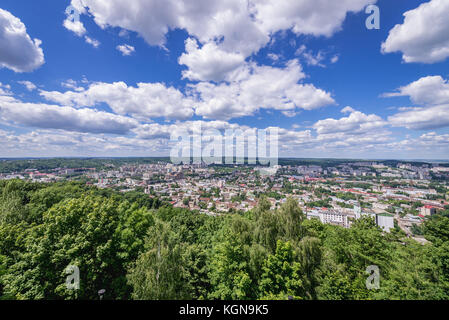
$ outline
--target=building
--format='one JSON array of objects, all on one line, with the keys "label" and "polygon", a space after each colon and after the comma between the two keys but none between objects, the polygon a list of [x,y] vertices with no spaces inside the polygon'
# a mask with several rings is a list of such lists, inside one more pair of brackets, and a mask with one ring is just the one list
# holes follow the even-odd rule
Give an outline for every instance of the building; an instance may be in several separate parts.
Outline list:
[{"label": "building", "polygon": [[314,209],[307,213],[307,219],[315,218],[320,220],[324,224],[328,224],[337,225],[341,226],[345,228],[349,228],[351,223],[349,218],[353,218],[353,216],[343,212],[333,210],[324,209]]},{"label": "building", "polygon": [[356,219],[360,219],[363,216],[368,216],[374,219],[375,223],[386,232],[390,232],[390,230],[394,228],[394,218],[392,215],[386,214],[377,214],[373,212],[362,212],[361,207],[357,206],[354,207],[354,212]]},{"label": "building", "polygon": [[394,217],[390,215],[385,214],[383,215],[376,215],[376,224],[380,227],[385,231],[387,232],[391,232],[389,231],[394,228]]},{"label": "building", "polygon": [[420,212],[422,216],[431,216],[435,214],[436,214],[436,208],[432,206],[428,205],[426,205],[420,209]]}]

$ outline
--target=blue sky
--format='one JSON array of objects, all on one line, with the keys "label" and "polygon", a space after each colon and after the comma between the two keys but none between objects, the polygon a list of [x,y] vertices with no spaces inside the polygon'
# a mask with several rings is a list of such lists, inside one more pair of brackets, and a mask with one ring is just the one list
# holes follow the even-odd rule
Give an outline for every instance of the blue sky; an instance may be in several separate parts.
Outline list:
[{"label": "blue sky", "polygon": [[[134,0],[126,4],[120,0],[25,1],[2,0],[0,8],[0,157],[45,156],[157,156],[170,154],[170,134],[200,126],[204,129],[250,129],[280,128],[280,155],[296,157],[447,159],[449,155],[449,29],[449,1],[381,0],[303,0],[299,1],[247,0],[180,1]],[[365,7],[375,3],[380,9],[380,30],[367,30]],[[80,13],[80,21],[65,13],[69,4]]]}]

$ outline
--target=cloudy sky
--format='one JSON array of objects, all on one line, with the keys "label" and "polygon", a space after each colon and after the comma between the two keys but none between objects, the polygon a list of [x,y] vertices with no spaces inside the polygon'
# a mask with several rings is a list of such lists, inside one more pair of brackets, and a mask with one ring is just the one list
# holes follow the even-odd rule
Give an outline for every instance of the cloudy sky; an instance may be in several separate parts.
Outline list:
[{"label": "cloudy sky", "polygon": [[[449,159],[449,0],[383,0],[116,0],[2,0],[0,4],[0,157],[79,156],[169,156],[171,133],[198,127],[205,129],[253,129],[279,128],[280,157],[309,157],[427,159]],[[380,7],[380,30],[367,30],[365,22],[369,15],[365,10],[370,3]]]}]

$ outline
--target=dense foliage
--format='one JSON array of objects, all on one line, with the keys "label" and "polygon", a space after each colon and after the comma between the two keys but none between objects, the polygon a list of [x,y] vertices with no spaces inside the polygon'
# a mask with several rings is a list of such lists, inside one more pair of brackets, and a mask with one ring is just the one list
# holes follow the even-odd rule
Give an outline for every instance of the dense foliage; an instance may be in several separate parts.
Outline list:
[{"label": "dense foliage", "polygon": [[[106,289],[105,299],[285,299],[289,296],[299,299],[449,299],[449,218],[443,214],[428,220],[421,230],[431,243],[421,245],[397,230],[385,235],[368,217],[356,221],[350,229],[321,224],[318,220],[307,220],[295,201],[289,198],[278,210],[270,210],[270,204],[262,197],[257,208],[243,215],[234,214],[218,217],[213,217],[170,207],[139,193],[120,193],[88,187],[78,183],[36,184],[13,180],[0,182],[0,298],[5,299],[98,299],[98,289]],[[379,266],[381,276],[379,290],[368,290],[366,286],[366,268],[371,265]],[[70,265],[77,265],[80,271],[80,290],[66,289],[66,268]]]}]

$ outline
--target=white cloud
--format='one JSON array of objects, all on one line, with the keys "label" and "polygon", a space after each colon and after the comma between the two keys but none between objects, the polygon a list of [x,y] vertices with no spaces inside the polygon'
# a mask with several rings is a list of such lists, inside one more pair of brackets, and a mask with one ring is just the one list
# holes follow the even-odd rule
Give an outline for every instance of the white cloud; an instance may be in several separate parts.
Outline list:
[{"label": "white cloud", "polygon": [[304,51],[303,56],[307,64],[313,66],[325,67],[325,66],[322,62],[324,59],[325,58],[323,53],[321,51],[314,55],[310,52],[305,52]]},{"label": "white cloud", "polygon": [[77,36],[81,37],[87,33],[87,31],[84,26],[84,25],[80,20],[80,15],[87,13],[83,4],[83,0],[71,0],[71,8],[70,6],[66,8],[66,18],[63,23],[63,26],[70,31],[74,32]]},{"label": "white cloud", "polygon": [[298,112],[292,111],[283,111],[282,114],[287,117],[292,118],[298,115]]},{"label": "white cloud", "polygon": [[24,85],[28,91],[32,91],[38,88],[37,87],[34,83],[33,83],[29,81],[18,81],[18,83]]},{"label": "white cloud", "polygon": [[349,157],[349,155],[365,155],[369,153],[374,154],[378,157],[380,152],[390,151],[385,146],[393,141],[392,133],[384,127],[389,124],[377,115],[373,114],[367,115],[348,106],[341,110],[342,113],[349,113],[349,116],[338,119],[324,119],[316,122],[313,126],[317,133],[316,139],[314,139],[314,149],[321,153],[332,154],[338,157]]},{"label": "white cloud", "polygon": [[429,147],[444,146],[449,147],[449,134],[440,134],[440,135],[435,132],[429,132],[420,136],[420,140],[426,145]]},{"label": "white cloud", "polygon": [[128,56],[135,52],[135,48],[133,46],[126,44],[122,44],[124,45],[118,45],[116,48],[117,50],[121,52],[123,56]]},{"label": "white cloud", "polygon": [[397,92],[384,94],[383,96],[386,97],[409,96],[412,101],[417,104],[424,105],[433,105],[449,103],[449,82],[440,76],[427,76],[420,79],[406,86],[400,87]]},{"label": "white cloud", "polygon": [[[156,140],[163,141],[169,141],[171,134],[180,135],[186,134],[191,135],[201,132],[203,135],[202,139],[203,143],[208,143],[209,135],[220,134],[223,138],[227,132],[229,134],[240,132],[246,137],[258,135],[255,128],[223,121],[187,121],[185,122],[179,122],[168,125],[155,123],[142,125],[132,131],[136,133],[138,139],[142,139],[152,141]],[[307,147],[312,147],[317,143],[310,130],[302,131],[297,131],[274,127],[263,128],[268,132],[272,132],[272,130],[276,130],[278,134],[278,144],[281,152],[289,150],[290,148]],[[247,144],[249,140],[245,139]]]},{"label": "white cloud", "polygon": [[11,91],[9,90],[11,89],[10,85],[4,84],[0,82],[0,97],[3,96],[8,96],[12,95]]},{"label": "white cloud", "polygon": [[12,70],[16,72],[30,72],[40,67],[45,62],[42,48],[40,46],[42,42],[38,39],[32,40],[28,34],[25,26],[20,19],[14,16],[6,10],[0,9],[0,41],[1,45],[0,54],[0,68],[4,67]]},{"label": "white cloud", "polygon": [[63,155],[66,156],[74,156],[78,157],[83,156],[89,157],[102,155],[103,156],[162,156],[168,154],[168,145],[166,141],[156,140],[144,140],[131,137],[126,137],[122,136],[73,132],[69,132],[61,130],[54,130],[38,129],[30,132],[18,134],[13,132],[0,130],[0,142],[5,148],[0,150],[0,156],[11,157],[11,155],[23,157],[35,156],[55,157]]},{"label": "white cloud", "polygon": [[65,28],[75,33],[76,35],[81,37],[82,36],[87,32],[82,22],[81,21],[77,21],[66,19],[65,21],[64,19],[63,25]]},{"label": "white cloud", "polygon": [[174,133],[186,132],[191,134],[196,130],[195,132],[204,132],[212,129],[222,131],[229,129],[235,130],[240,129],[244,131],[249,129],[249,127],[236,124],[232,124],[224,121],[186,121],[184,122],[177,122],[173,124],[161,124],[157,123],[143,124],[132,131],[136,133],[137,137],[143,139],[170,139],[171,134]]},{"label": "white cloud", "polygon": [[194,93],[199,95],[199,102],[195,113],[206,118],[221,119],[228,119],[252,115],[260,109],[273,109],[283,111],[293,111],[297,109],[311,110],[336,103],[330,94],[309,84],[297,84],[305,76],[300,65],[296,59],[288,62],[284,69],[265,66],[257,66],[253,64],[246,65],[236,73],[234,82],[217,84],[207,83],[201,83],[191,86]]},{"label": "white cloud", "polygon": [[[392,133],[385,128],[388,123],[376,115],[367,115],[346,106],[342,111],[344,113],[350,113],[350,116],[339,119],[324,119],[317,122],[311,127],[317,132],[313,135],[311,130],[301,131],[286,131],[286,137],[302,137],[297,140],[281,138],[283,147],[287,153],[296,156],[300,155],[305,156],[315,155],[322,157],[324,154],[329,155],[333,155],[337,157],[366,154],[370,152],[375,154],[378,151],[389,151],[385,146],[393,141]],[[301,153],[297,152],[301,149]]]},{"label": "white cloud", "polygon": [[50,129],[60,129],[70,131],[96,133],[104,133],[125,134],[138,125],[136,120],[102,111],[87,109],[77,109],[70,107],[61,107],[56,105],[52,105],[32,103],[25,103],[15,99],[11,98],[7,100],[5,99],[0,100],[0,116],[5,121],[30,127]]},{"label": "white cloud", "polygon": [[268,58],[269,58],[273,61],[276,62],[280,60],[281,59],[281,55],[272,53],[268,53],[270,54],[267,54]]},{"label": "white cloud", "polygon": [[169,0],[162,2],[155,0],[134,0],[133,6],[125,5],[121,0],[111,0],[106,2],[99,0],[83,0],[83,3],[98,25],[103,28],[112,27],[118,27],[139,33],[150,45],[157,45],[161,46],[165,44],[165,35],[173,28],[185,29],[204,43],[214,40],[221,36],[225,36],[224,47],[237,46],[246,51],[253,51],[255,47],[265,43],[269,40],[267,35],[260,31],[249,15],[247,4],[245,0],[228,0],[224,1],[212,0],[183,1],[175,0]]},{"label": "white cloud", "polygon": [[[327,66],[323,63],[327,58],[327,54],[321,50],[316,53],[315,54],[312,50],[308,50],[306,46],[302,45],[296,50],[295,55],[300,57],[304,60],[307,65],[312,66],[316,66],[324,68]],[[337,55],[333,55],[329,60],[329,62],[333,64],[334,63],[338,62],[339,58],[339,56]]]},{"label": "white cloud", "polygon": [[80,92],[85,90],[85,88],[80,86],[78,86],[78,82],[72,79],[68,79],[68,80],[62,82],[61,85],[63,87],[74,90]]},{"label": "white cloud", "polygon": [[[222,121],[188,121],[171,124],[159,124],[155,123],[142,125],[132,130],[137,136],[113,136],[100,133],[69,132],[62,130],[37,129],[27,133],[18,134],[11,132],[0,130],[0,143],[8,150],[9,154],[2,154],[0,149],[0,156],[11,156],[11,154],[23,156],[58,156],[62,155],[87,156],[123,156],[144,155],[142,156],[168,155],[173,144],[170,140],[171,133],[182,134],[186,132],[191,135],[194,129],[198,130],[200,127],[204,135],[213,134],[209,130],[218,130],[223,135],[226,130],[241,130],[245,136],[254,135],[256,128],[252,128]],[[310,131],[294,131],[278,128],[279,136],[279,146],[281,151],[293,146],[297,148],[313,145],[313,138]],[[203,136],[203,143],[208,143],[207,139]],[[265,128],[269,131],[275,128]]]},{"label": "white cloud", "polygon": [[191,80],[210,81],[220,81],[225,80],[230,73],[234,71],[244,63],[245,57],[240,54],[226,52],[222,50],[213,42],[207,43],[201,48],[198,47],[196,39],[188,38],[185,43],[186,51],[179,59],[179,64],[188,66],[188,70],[183,71],[183,77]]},{"label": "white cloud", "polygon": [[123,82],[115,82],[111,84],[101,82],[92,84],[88,89],[80,92],[68,91],[64,93],[56,91],[41,91],[40,94],[47,100],[59,103],[63,105],[81,107],[92,107],[100,103],[105,103],[116,113],[123,115],[131,115],[144,121],[148,121],[152,118],[186,119],[191,117],[194,113],[193,109],[194,103],[193,99],[185,97],[183,93],[172,87],[167,87],[163,84],[159,83],[138,83],[136,87],[128,86]]},{"label": "white cloud", "polygon": [[374,114],[367,115],[350,107],[347,107],[342,110],[343,113],[350,113],[349,117],[345,117],[340,119],[327,119],[318,121],[313,127],[317,132],[319,134],[324,134],[345,133],[356,134],[365,133],[382,128],[386,126],[387,122],[380,117]]},{"label": "white cloud", "polygon": [[388,119],[391,125],[397,127],[405,127],[409,129],[422,130],[443,128],[449,126],[449,104],[442,105],[423,108],[415,108],[409,111],[401,112],[389,117]]},{"label": "white cloud", "polygon": [[90,44],[91,45],[95,48],[98,48],[101,44],[98,40],[91,38],[88,36],[83,37],[85,38],[86,43]]},{"label": "white cloud", "polygon": [[344,152],[353,151],[360,151],[372,149],[381,145],[391,142],[393,139],[389,130],[375,130],[374,131],[355,134],[348,132],[342,132],[318,135],[315,142],[317,147],[324,152],[331,149],[338,149],[346,151]]},{"label": "white cloud", "polygon": [[[157,0],[134,0],[132,7],[120,0],[82,0],[82,8],[86,14],[90,14],[101,28],[114,27],[137,32],[151,45],[165,46],[166,34],[172,29],[184,29],[191,36],[197,39],[204,45],[216,45],[221,52],[232,53],[242,55],[246,58],[268,44],[272,36],[278,31],[290,29],[298,35],[303,34],[318,36],[330,36],[340,30],[348,12],[360,12],[366,5],[377,2],[374,0],[342,0],[338,1],[320,0],[285,0],[281,2],[274,0],[167,0],[162,2]],[[71,0],[74,7],[80,6],[80,0]],[[193,75],[199,76],[198,72],[194,70]],[[229,63],[229,59],[224,62]]]},{"label": "white cloud", "polygon": [[345,19],[348,12],[358,12],[365,8],[368,4],[372,4],[376,2],[375,0],[342,0],[338,1],[320,0],[302,1],[294,0],[278,1],[268,0],[254,0],[254,11],[257,12],[256,17],[261,24],[263,29],[271,33],[281,30],[291,29],[295,34],[305,34],[317,36],[330,36],[341,29],[341,25]]},{"label": "white cloud", "polygon": [[398,24],[391,30],[387,39],[382,45],[382,52],[387,53],[402,51],[404,61],[408,63],[416,62],[429,63],[433,63],[445,60],[449,55],[449,19],[449,2],[446,0],[433,0],[422,4],[417,8],[404,13],[405,18],[403,24]]},{"label": "white cloud", "polygon": [[253,63],[245,64],[232,73],[232,82],[216,84],[205,82],[189,85],[185,94],[178,90],[160,83],[138,83],[136,87],[129,86],[123,82],[107,83],[93,83],[88,89],[80,88],[75,91],[60,92],[56,91],[40,91],[41,96],[50,101],[56,102],[62,105],[80,107],[93,107],[101,103],[105,103],[116,113],[123,115],[130,115],[145,122],[153,118],[162,118],[184,120],[192,117],[194,113],[208,119],[218,119],[225,120],[233,118],[252,115],[260,109],[273,109],[283,111],[291,111],[286,115],[290,115],[298,109],[310,110],[329,105],[336,104],[330,94],[309,84],[299,84],[298,82],[305,77],[300,64],[295,60],[291,60],[284,68],[276,68],[264,66],[258,66]]},{"label": "white cloud", "polygon": [[420,79],[408,85],[399,88],[396,92],[384,94],[383,97],[409,96],[413,103],[420,105],[422,107],[399,108],[400,112],[394,115],[389,117],[389,121],[393,126],[400,127],[405,127],[409,129],[421,130],[442,128],[449,126],[449,82],[440,76],[428,76]]},{"label": "white cloud", "polygon": [[340,111],[343,113],[352,113],[356,112],[356,110],[349,106],[347,106]]},{"label": "white cloud", "polygon": [[409,137],[403,140],[389,144],[388,147],[393,150],[400,151],[404,151],[408,153],[411,157],[416,158],[417,153],[422,160],[427,157],[433,159],[446,159],[449,155],[449,134],[438,134],[435,132],[427,132],[416,138],[411,138]]}]

